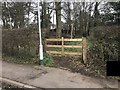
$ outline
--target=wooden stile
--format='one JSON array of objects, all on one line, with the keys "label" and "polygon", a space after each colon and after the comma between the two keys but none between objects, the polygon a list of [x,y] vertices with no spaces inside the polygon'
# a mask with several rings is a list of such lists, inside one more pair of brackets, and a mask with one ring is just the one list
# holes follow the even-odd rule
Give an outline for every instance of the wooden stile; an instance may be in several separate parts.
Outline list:
[{"label": "wooden stile", "polygon": [[64,41],[82,41],[82,39],[64,39]]},{"label": "wooden stile", "polygon": [[46,51],[47,53],[52,54],[61,54],[61,52],[55,51]]},{"label": "wooden stile", "polygon": [[64,52],[64,54],[75,55],[82,55],[82,53],[78,52]]},{"label": "wooden stile", "polygon": [[50,48],[50,47],[54,48],[53,47],[61,48],[63,46],[61,45],[47,45],[45,46]]},{"label": "wooden stile", "polygon": [[[86,52],[87,54],[86,47],[86,38],[85,37],[74,39],[67,39],[69,38],[65,39],[63,37],[60,39],[61,38],[57,39],[53,39],[55,38],[50,39],[46,39],[46,44],[45,42],[46,46],[45,44],[46,48],[62,48],[61,49],[61,51],[57,52],[59,51],[47,51],[47,49],[46,49],[46,53],[51,54],[57,54],[62,55],[66,54],[71,55],[82,55],[84,63],[86,64]],[[80,49],[78,48],[82,49],[82,53],[81,51],[79,52],[66,52],[65,53],[64,48],[76,48]],[[82,42],[82,45],[78,46],[79,45],[64,45],[64,41],[65,43],[66,41],[70,41],[70,42],[74,41],[78,42]],[[54,41],[61,41],[61,45],[47,45],[47,42],[53,42]]]},{"label": "wooden stile", "polygon": [[84,37],[82,37],[82,55],[84,63],[86,64],[86,53],[87,55],[86,46],[86,38]]},{"label": "wooden stile", "polygon": [[[82,41],[82,39],[64,39],[64,41]],[[51,38],[53,39],[46,39],[46,41],[62,41],[62,39],[57,39]]]},{"label": "wooden stile", "polygon": [[82,46],[76,46],[64,45],[65,48],[82,48]]}]

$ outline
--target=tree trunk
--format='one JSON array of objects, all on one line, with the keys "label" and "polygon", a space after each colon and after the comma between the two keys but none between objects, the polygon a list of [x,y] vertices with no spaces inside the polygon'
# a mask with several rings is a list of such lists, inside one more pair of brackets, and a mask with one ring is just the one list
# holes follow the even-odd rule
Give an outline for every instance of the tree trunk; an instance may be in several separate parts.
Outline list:
[{"label": "tree trunk", "polygon": [[71,24],[71,40],[73,37],[73,31],[74,27],[73,29],[73,24]]},{"label": "tree trunk", "polygon": [[61,2],[55,2],[56,8],[56,37],[59,38],[61,37]]},{"label": "tree trunk", "polygon": [[97,26],[98,24],[98,18],[99,14],[98,7],[99,6],[98,2],[96,2],[94,11],[94,15],[95,21],[94,22],[94,26]]}]

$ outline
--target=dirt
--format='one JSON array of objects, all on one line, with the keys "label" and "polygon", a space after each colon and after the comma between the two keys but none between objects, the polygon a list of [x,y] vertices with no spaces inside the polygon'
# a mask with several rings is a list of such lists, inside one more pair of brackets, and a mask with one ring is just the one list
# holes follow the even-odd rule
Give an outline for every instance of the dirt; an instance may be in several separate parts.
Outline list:
[{"label": "dirt", "polygon": [[[93,78],[83,75],[82,75],[79,73],[73,73],[67,70],[57,69],[59,68],[42,67],[38,69],[35,69],[37,68],[33,66],[23,65],[7,63],[3,61],[2,64],[2,71],[0,73],[2,72],[2,76],[5,78],[9,78],[8,79],[23,83],[27,83],[26,84],[38,87],[45,88],[99,88],[118,87],[117,81],[109,82],[103,79],[99,79]],[[43,71],[46,71],[47,73],[42,74]],[[29,77],[35,77],[37,78],[32,78],[32,79]],[[36,66],[39,67],[41,66]]]},{"label": "dirt", "polygon": [[21,88],[20,87],[10,84],[3,82],[2,83],[2,89],[4,90],[5,89],[16,88],[16,89],[17,90],[17,88]]},{"label": "dirt", "polygon": [[22,87],[15,85],[5,82],[2,82],[2,90],[42,90],[44,89],[34,88],[28,88]]},{"label": "dirt", "polygon": [[94,77],[99,78],[97,77],[102,78],[106,78],[104,77],[99,76],[101,75],[97,75],[93,72],[85,65],[83,64],[82,59],[80,56],[63,56],[65,57],[61,56],[52,56],[52,58],[54,62],[56,67],[59,68],[66,69],[75,73],[75,72],[80,73],[83,75],[89,76],[92,77],[96,78]]}]

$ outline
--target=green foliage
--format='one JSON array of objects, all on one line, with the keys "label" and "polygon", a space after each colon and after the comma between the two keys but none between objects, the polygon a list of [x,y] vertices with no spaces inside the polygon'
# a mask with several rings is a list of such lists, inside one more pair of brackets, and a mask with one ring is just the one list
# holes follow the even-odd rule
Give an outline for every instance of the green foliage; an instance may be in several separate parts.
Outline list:
[{"label": "green foliage", "polygon": [[52,59],[51,55],[50,55],[46,53],[44,53],[44,65],[47,66],[51,66],[49,67],[54,66],[54,63]]},{"label": "green foliage", "polygon": [[[38,64],[38,62],[36,58],[32,58],[28,57],[29,58],[22,58],[24,59],[17,57],[13,56],[9,56],[4,54],[3,56],[2,54],[2,60],[5,61],[12,63],[21,64]],[[21,57],[22,57],[22,56],[21,55]]]},{"label": "green foliage", "polygon": [[[39,56],[37,51],[38,49],[39,40],[37,34],[37,32],[33,30],[22,29],[20,30],[3,30],[3,34],[2,38],[4,42],[2,44],[3,60],[14,63],[23,64],[39,64],[40,62]],[[54,61],[53,63],[51,56],[48,54],[44,53],[44,60],[45,66],[52,66],[54,65]]]},{"label": "green foliage", "polygon": [[51,48],[48,50],[55,51],[60,51],[61,53],[61,48]]},{"label": "green foliage", "polygon": [[[64,48],[64,51],[67,52],[79,52],[83,50],[79,48],[78,48]],[[81,46],[82,44],[82,42],[77,42],[73,41],[75,42],[65,42],[65,45],[68,45],[73,46],[71,45],[76,46]]]},{"label": "green foliage", "polygon": [[[107,2],[104,7],[106,8],[104,8],[104,12],[105,13],[101,14],[100,18],[101,16],[102,24],[105,25],[109,25],[109,26],[114,24],[115,25],[119,25],[120,23],[120,1],[116,1],[118,2]],[[111,12],[112,8],[114,11],[115,12]]]},{"label": "green foliage", "polygon": [[38,44],[39,43],[38,40],[37,32],[35,30],[21,29],[19,30],[3,30],[2,35],[2,42],[3,40],[2,45],[2,52],[4,55],[5,56],[13,57],[19,59],[19,60],[23,60],[27,61],[27,60],[29,61],[34,59],[32,58],[35,58],[37,54]]},{"label": "green foliage", "polygon": [[98,27],[93,29],[91,33],[92,33],[87,42],[88,42],[88,55],[87,57],[89,61],[89,66],[91,69],[91,70],[100,75],[106,76],[106,61],[118,61],[118,37],[119,29],[120,27],[116,26],[111,26],[113,27]]},{"label": "green foliage", "polygon": [[81,52],[82,50],[83,49],[75,48],[65,48],[64,51],[67,52]]},{"label": "green foliage", "polygon": [[81,42],[75,41],[73,42],[67,41],[66,40],[65,45],[81,45],[83,43]]}]

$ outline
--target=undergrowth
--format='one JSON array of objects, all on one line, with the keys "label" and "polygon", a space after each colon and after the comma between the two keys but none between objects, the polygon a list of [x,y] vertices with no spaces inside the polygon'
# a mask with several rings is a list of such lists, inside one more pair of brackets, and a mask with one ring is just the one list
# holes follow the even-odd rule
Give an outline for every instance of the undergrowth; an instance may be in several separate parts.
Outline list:
[{"label": "undergrowth", "polygon": [[52,59],[51,55],[50,55],[46,53],[44,53],[44,62],[45,66],[54,66],[54,63]]},{"label": "undergrowth", "polygon": [[[22,64],[31,64],[35,65],[33,64],[37,65],[35,64],[39,65],[40,63],[40,58],[38,54],[35,58],[30,58],[26,59],[22,58],[24,59],[16,57],[14,56],[15,57],[11,56],[3,55],[2,58],[3,61],[6,61],[11,63]],[[44,53],[44,57],[43,61],[45,66],[49,66],[50,67],[54,66],[54,63],[52,59],[51,55],[47,54],[48,53]]]}]

